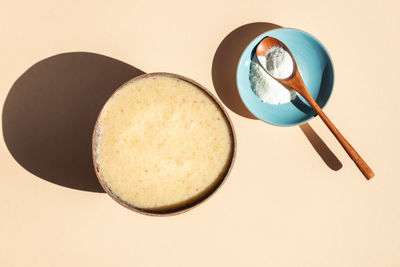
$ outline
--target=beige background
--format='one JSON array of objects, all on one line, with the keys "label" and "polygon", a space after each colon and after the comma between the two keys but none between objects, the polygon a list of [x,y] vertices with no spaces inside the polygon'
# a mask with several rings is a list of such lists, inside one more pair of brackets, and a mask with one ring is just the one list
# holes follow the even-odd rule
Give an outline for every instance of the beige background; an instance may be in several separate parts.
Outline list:
[{"label": "beige background", "polygon": [[[0,139],[0,173],[1,183],[0,206],[0,266],[333,266],[400,266],[400,176],[398,171],[400,143],[398,80],[400,5],[398,0],[364,1],[283,1],[40,1],[0,1],[0,97],[4,138]],[[145,72],[166,71],[180,74],[198,81],[222,98],[236,127],[238,142],[238,154],[232,173],[220,191],[204,204],[184,214],[165,218],[149,217],[132,212],[119,205],[104,193],[100,193],[89,167],[87,136],[93,115],[112,87],[138,72],[133,68],[100,55],[117,59]],[[318,37],[330,51],[335,67],[335,89],[326,111],[333,121],[376,172],[376,178],[367,182],[318,117],[307,127],[279,128],[248,118],[236,98],[232,73],[234,60],[247,39],[272,25],[262,23],[238,28],[251,22],[266,22],[305,30]],[[27,73],[20,83],[14,84],[31,66],[48,57],[74,51],[94,52],[101,55],[73,54],[78,57],[55,57],[56,62]],[[221,56],[228,55],[225,70],[221,69]],[[326,144],[328,149],[314,136],[310,126]],[[10,91],[10,104],[4,105]],[[75,106],[71,93],[77,94]],[[214,56],[221,43],[223,49]],[[42,113],[28,112],[37,109]]]}]

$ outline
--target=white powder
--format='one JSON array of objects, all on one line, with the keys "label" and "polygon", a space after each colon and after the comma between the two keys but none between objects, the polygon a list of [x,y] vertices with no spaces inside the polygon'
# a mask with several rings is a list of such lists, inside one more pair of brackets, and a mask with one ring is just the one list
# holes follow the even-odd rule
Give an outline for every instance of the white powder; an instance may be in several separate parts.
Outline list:
[{"label": "white powder", "polygon": [[288,78],[293,72],[293,63],[292,59],[290,55],[286,50],[281,47],[275,46],[277,47],[272,47],[267,53],[265,57],[266,57],[266,68],[269,73],[274,77],[283,79],[284,78]]},{"label": "white powder", "polygon": [[[272,47],[265,56],[257,58],[256,54],[253,56],[250,67],[250,81],[252,89],[260,99],[264,102],[275,105],[287,103],[294,99],[296,96],[296,91],[287,88],[270,76],[271,75],[277,78],[288,78],[293,72],[293,62],[290,54],[280,47]],[[266,68],[270,75],[265,70]]]}]

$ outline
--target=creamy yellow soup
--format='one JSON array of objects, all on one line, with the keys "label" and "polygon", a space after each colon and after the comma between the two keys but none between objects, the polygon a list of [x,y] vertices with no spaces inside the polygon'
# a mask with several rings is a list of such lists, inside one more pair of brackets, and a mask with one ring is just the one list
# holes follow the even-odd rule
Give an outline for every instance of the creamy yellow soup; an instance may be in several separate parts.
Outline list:
[{"label": "creamy yellow soup", "polygon": [[224,114],[216,103],[202,90],[196,86],[183,80],[163,75],[135,80],[126,84],[110,98],[101,112],[98,123],[95,156],[97,167],[100,175],[109,189],[124,202],[134,207],[149,210],[159,210],[180,207],[196,200],[213,189],[216,184],[221,181],[231,160],[233,145],[232,132]]}]

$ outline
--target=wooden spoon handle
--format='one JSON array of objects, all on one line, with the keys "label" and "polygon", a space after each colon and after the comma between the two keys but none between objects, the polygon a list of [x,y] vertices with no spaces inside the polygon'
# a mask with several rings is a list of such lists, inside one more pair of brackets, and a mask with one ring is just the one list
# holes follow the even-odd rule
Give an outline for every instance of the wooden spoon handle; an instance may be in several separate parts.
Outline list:
[{"label": "wooden spoon handle", "polygon": [[335,126],[329,119],[322,110],[319,106],[314,100],[311,95],[307,94],[303,96],[309,103],[314,109],[321,118],[326,125],[334,135],[340,143],[350,157],[355,163],[360,170],[368,180],[372,178],[375,174],[372,170],[356,151],[344,137]]}]

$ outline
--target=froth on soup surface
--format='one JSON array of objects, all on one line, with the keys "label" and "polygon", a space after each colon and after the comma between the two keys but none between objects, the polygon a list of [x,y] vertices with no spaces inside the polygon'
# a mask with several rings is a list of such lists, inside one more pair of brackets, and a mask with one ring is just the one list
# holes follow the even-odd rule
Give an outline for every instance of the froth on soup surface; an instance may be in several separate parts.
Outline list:
[{"label": "froth on soup surface", "polygon": [[214,188],[221,180],[225,174],[231,159],[233,143],[231,130],[224,114],[216,103],[202,90],[194,85],[183,80],[167,76],[150,76],[127,83],[106,103],[100,115],[98,123],[98,136],[96,140],[95,157],[98,170],[104,182],[110,190],[124,202],[134,207],[149,210],[160,210],[180,207],[196,200]]}]

